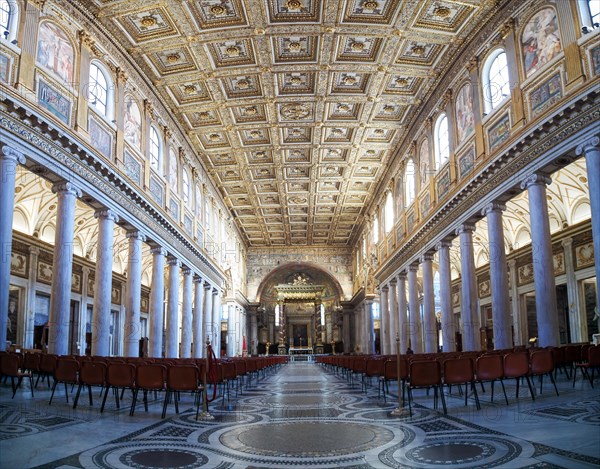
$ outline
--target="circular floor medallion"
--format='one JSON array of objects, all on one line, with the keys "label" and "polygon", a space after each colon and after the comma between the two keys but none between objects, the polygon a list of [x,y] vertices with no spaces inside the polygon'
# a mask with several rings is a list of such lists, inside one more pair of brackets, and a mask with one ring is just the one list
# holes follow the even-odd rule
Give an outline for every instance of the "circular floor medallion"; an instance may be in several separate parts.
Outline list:
[{"label": "circular floor medallion", "polygon": [[495,448],[491,445],[485,443],[479,442],[455,441],[457,442],[443,442],[421,446],[407,452],[406,457],[410,460],[421,463],[426,464],[446,465],[471,463],[485,459],[494,454]]},{"label": "circular floor medallion", "polygon": [[344,422],[293,422],[291,423],[273,423],[233,429],[222,434],[220,440],[222,444],[232,449],[248,453],[275,456],[300,457],[322,457],[355,453],[368,450],[385,444],[393,440],[394,434],[390,431],[379,426]]}]

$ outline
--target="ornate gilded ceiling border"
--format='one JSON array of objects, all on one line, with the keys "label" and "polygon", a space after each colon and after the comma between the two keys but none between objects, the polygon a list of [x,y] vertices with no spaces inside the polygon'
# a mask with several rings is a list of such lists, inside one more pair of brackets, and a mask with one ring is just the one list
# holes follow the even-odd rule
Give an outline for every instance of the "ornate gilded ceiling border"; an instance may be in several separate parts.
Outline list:
[{"label": "ornate gilded ceiling border", "polygon": [[[222,273],[183,235],[181,231],[151,205],[144,195],[140,194],[111,167],[88,151],[85,146],[73,140],[62,131],[55,128],[32,110],[12,101],[11,97],[3,97],[2,104],[8,108],[8,112],[4,109],[0,110],[0,128],[52,158],[67,172],[72,172],[92,185],[108,200],[128,211],[140,225],[159,236],[184,257],[185,263],[190,263],[199,271],[200,275],[206,275],[206,269],[213,273],[207,277],[221,287],[225,279]],[[10,114],[13,112],[21,117],[19,120]],[[28,125],[24,123],[25,117],[32,123]]]},{"label": "ornate gilded ceiling border", "polygon": [[546,152],[586,128],[592,128],[593,123],[600,122],[600,92],[593,90],[566,105],[558,112],[544,123],[536,127],[535,131],[520,137],[494,161],[489,163],[483,171],[462,189],[427,221],[416,234],[397,248],[395,252],[374,274],[379,279],[387,279],[399,268],[406,265],[415,257],[415,253],[424,252],[434,240],[441,240],[450,227],[469,213],[496,188],[512,179],[517,180],[519,176],[524,176],[524,169]]}]

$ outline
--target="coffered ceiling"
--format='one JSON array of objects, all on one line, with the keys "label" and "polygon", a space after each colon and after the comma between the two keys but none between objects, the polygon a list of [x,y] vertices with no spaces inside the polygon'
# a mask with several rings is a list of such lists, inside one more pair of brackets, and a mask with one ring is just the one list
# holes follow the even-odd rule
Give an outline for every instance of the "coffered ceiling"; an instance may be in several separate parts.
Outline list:
[{"label": "coffered ceiling", "polygon": [[157,88],[158,93],[182,125],[226,201],[250,246],[283,245],[352,245],[379,180],[421,104],[425,103],[448,63],[458,55],[465,38],[481,27],[495,2],[484,0],[199,0],[134,1],[80,0],[114,36]]}]

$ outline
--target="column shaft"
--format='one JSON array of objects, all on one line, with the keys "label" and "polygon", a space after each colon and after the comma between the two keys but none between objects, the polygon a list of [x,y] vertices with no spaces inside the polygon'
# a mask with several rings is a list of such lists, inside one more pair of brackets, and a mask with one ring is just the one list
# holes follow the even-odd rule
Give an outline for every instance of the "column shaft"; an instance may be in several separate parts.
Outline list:
[{"label": "column shaft", "polygon": [[[576,148],[577,155],[584,154],[586,163],[588,184],[590,197],[590,201],[592,224],[592,234],[594,250],[596,285],[596,305],[600,310],[600,288],[599,290],[600,280],[600,201],[598,196],[600,189],[600,137],[594,136]],[[586,342],[591,337],[586,337]]]},{"label": "column shaft", "polygon": [[389,288],[386,284],[381,290],[380,315],[380,348],[379,353],[386,355],[391,353],[390,350],[390,329],[389,325],[390,321],[389,312]]},{"label": "column shaft", "polygon": [[450,249],[451,243],[447,242],[441,242],[438,247],[439,257],[440,291],[441,320],[443,349],[444,352],[452,352],[456,351],[456,326],[454,318],[454,314],[452,305],[451,290],[451,276]]},{"label": "column shaft", "polygon": [[478,351],[481,349],[480,330],[480,324],[478,311],[476,282],[473,240],[472,232],[476,229],[471,225],[463,225],[457,232],[460,237],[461,267],[461,315],[463,319],[463,351]]},{"label": "column shaft", "polygon": [[421,330],[420,310],[417,277],[418,265],[410,265],[408,273],[409,305],[409,325],[410,346],[414,353],[423,353],[423,348]]},{"label": "column shaft", "polygon": [[205,281],[205,296],[204,319],[204,333],[205,337],[203,339],[204,344],[206,343],[206,339],[209,339],[214,351],[214,335],[213,312],[213,294],[212,292],[213,288],[211,284]]},{"label": "column shaft", "polygon": [[164,272],[166,251],[160,247],[152,248],[153,260],[153,264],[152,279],[149,310],[150,322],[149,353],[149,357],[160,358],[163,356],[164,306]]},{"label": "column shaft", "polygon": [[214,329],[213,348],[217,357],[220,357],[221,353],[221,292],[215,289],[213,293],[214,297],[213,302],[213,323],[215,324]]},{"label": "column shaft", "polygon": [[193,287],[192,288],[193,275],[190,269],[183,269],[183,291],[182,314],[181,339],[181,345],[180,358],[191,358],[192,339],[193,337],[192,322],[192,311],[193,307],[192,303]]},{"label": "column shaft", "polygon": [[549,178],[541,174],[534,174],[523,182],[521,187],[528,191],[532,245],[532,251],[534,275],[534,281],[536,300],[536,312],[538,331],[538,345],[542,347],[559,345],[559,334],[552,246],[547,203],[546,185],[552,183]]},{"label": "column shaft", "polygon": [[422,258],[423,280],[423,312],[424,326],[425,348],[425,353],[435,353],[439,350],[437,348],[438,336],[437,323],[435,313],[435,303],[433,285],[433,268],[432,261],[433,257],[430,253]]},{"label": "column shaft", "polygon": [[[69,321],[72,278],[72,263],[76,198],[81,196],[81,192],[70,183],[61,183],[54,186],[52,190],[56,193],[58,198],[53,266],[53,271],[50,306],[48,353],[63,355],[69,354]],[[112,255],[112,243],[111,245],[111,257]]]},{"label": "column shaft", "polygon": [[22,154],[11,147],[3,145],[0,154],[0,267],[0,351],[6,350],[6,345],[9,303],[9,294],[11,261],[12,243],[12,233],[17,164],[25,164],[25,159]]},{"label": "column shaft", "polygon": [[227,306],[228,313],[227,324],[227,345],[226,343],[227,356],[230,357],[235,356],[236,330],[236,308],[234,303],[228,303]]},{"label": "column shaft", "polygon": [[137,231],[131,231],[126,234],[129,241],[128,252],[126,295],[126,305],[125,333],[124,342],[125,356],[130,357],[135,357],[139,356],[139,342],[141,338],[140,312],[141,300],[142,257],[142,243],[146,237]]},{"label": "column shaft", "polygon": [[165,358],[178,358],[179,340],[179,279],[181,262],[177,259],[171,259],[168,261],[169,269],[168,302],[167,307],[167,316],[166,321],[167,325]]},{"label": "column shaft", "polygon": [[510,308],[507,263],[502,220],[502,211],[505,210],[505,205],[494,203],[483,209],[483,214],[487,216],[489,245],[490,272],[491,286],[494,344],[494,349],[507,349],[513,347],[513,342],[511,328]]},{"label": "column shaft", "polygon": [[192,356],[195,358],[199,358],[203,357],[203,348],[204,344],[203,325],[204,303],[204,283],[202,278],[198,277],[194,280],[195,284],[195,290],[194,303],[195,303],[193,315],[193,351]]},{"label": "column shaft", "polygon": [[394,278],[390,283],[390,290],[388,298],[389,307],[390,329],[389,333],[390,341],[390,354],[397,354],[396,337],[398,334],[398,314],[397,291],[397,283]]},{"label": "column shaft", "polygon": [[400,273],[397,278],[397,291],[398,313],[398,330],[400,338],[400,353],[404,353],[408,346],[408,330],[407,307],[406,284],[406,273]]}]

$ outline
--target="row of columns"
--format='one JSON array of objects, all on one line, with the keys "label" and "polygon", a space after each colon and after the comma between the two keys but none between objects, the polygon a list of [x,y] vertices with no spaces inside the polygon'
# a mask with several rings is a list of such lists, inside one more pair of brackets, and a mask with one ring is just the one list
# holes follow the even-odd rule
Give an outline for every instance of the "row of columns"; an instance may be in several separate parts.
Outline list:
[{"label": "row of columns", "polygon": [[[382,354],[395,354],[394,338],[399,335],[401,352],[405,352],[410,345],[414,352],[437,352],[437,328],[434,305],[432,251],[421,257],[423,286],[423,325],[421,319],[417,274],[419,262],[415,262],[383,284],[380,290],[381,312]],[[539,346],[556,346],[560,344],[555,286],[551,232],[549,221],[546,188],[552,180],[543,173],[535,173],[522,180],[521,189],[527,190],[529,199],[534,279]],[[518,311],[515,266],[509,271],[511,261],[507,262],[502,219],[506,206],[499,202],[492,202],[481,211],[481,215],[486,217],[488,229],[494,344],[496,349],[510,348],[513,344],[511,325],[521,320],[515,316]],[[480,350],[480,317],[478,309],[473,240],[474,225],[466,222],[453,233],[459,237],[461,266],[461,310],[463,351]],[[577,147],[576,153],[585,156],[589,186],[596,275],[596,279],[600,278],[600,198],[594,196],[600,189],[600,150],[598,137],[593,137]],[[447,238],[436,246],[439,256],[441,323],[445,351],[455,351],[455,334],[459,329],[454,319],[451,296],[450,256],[449,251],[451,244]],[[408,277],[408,302],[406,283]],[[511,277],[511,284],[509,289],[509,273]],[[600,304],[598,297],[595,304]]]},{"label": "row of columns", "polygon": [[[160,358],[163,354],[163,329],[166,321],[165,358],[192,357],[200,358],[203,354],[204,334],[208,335],[216,351],[220,350],[221,291],[187,267],[182,268],[181,260],[168,258],[167,316],[163,318],[164,298],[164,271],[167,252],[162,246],[152,248],[153,266],[149,314],[150,325],[149,344],[149,356]],[[48,352],[66,356],[69,352],[70,306],[72,281],[73,247],[76,201],[83,194],[72,182],[59,182],[51,188],[57,196],[57,209],[49,319]],[[98,231],[92,328],[91,355],[106,356],[110,353],[110,322],[111,318],[114,230],[119,217],[112,209],[102,209],[95,212],[95,217],[98,221]],[[26,163],[23,155],[11,147],[4,145],[0,154],[0,244],[2,251],[0,266],[0,350],[6,349],[6,341],[10,263],[12,247],[12,218],[14,210],[14,191],[16,183],[16,165]],[[127,231],[128,251],[124,330],[124,356],[138,356],[141,336],[140,318],[142,261],[142,244],[147,239],[139,230]],[[183,276],[183,289],[181,330],[181,355],[179,348],[179,290],[181,272]]]}]

